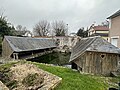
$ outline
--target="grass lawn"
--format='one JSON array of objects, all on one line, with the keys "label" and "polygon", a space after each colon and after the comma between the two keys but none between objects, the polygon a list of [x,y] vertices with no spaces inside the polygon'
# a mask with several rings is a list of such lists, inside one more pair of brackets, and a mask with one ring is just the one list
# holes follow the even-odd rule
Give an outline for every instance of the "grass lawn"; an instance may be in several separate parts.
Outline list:
[{"label": "grass lawn", "polygon": [[[62,78],[62,82],[59,84],[55,90],[108,90],[108,87],[112,86],[111,87],[115,86],[113,85],[109,85],[114,82],[115,83],[119,82],[118,81],[118,78],[113,78],[105,77],[95,76],[91,75],[81,74],[75,71],[74,71],[71,69],[60,67],[52,66],[38,63],[34,62],[28,62],[31,63],[37,66],[37,67],[49,72],[58,76]],[[0,71],[7,70],[7,68],[9,68],[16,63],[15,61],[15,63],[11,63],[3,65],[0,65]],[[108,85],[108,80],[111,83],[109,84]],[[27,61],[23,62],[23,63],[27,63],[25,62]]]},{"label": "grass lawn", "polygon": [[61,84],[55,89],[58,90],[108,90],[108,87],[111,87],[109,86],[113,87],[113,84],[112,86],[107,83],[108,81],[117,83],[118,81],[118,79],[116,78],[103,77],[90,75],[82,74],[79,73],[70,69],[66,68],[59,67],[46,65],[37,63],[33,63],[36,65],[40,68],[51,73],[56,75],[62,78],[63,79]]}]

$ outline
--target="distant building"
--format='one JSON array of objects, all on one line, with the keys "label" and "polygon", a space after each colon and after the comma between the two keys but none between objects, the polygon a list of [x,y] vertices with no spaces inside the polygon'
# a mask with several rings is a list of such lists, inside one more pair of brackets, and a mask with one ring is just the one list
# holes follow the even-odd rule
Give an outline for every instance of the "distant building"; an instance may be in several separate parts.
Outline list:
[{"label": "distant building", "polygon": [[100,36],[104,38],[106,40],[108,40],[109,31],[109,27],[107,26],[102,25],[94,26],[94,23],[90,28],[88,32],[88,36]]},{"label": "distant building", "polygon": [[118,11],[106,19],[109,19],[111,24],[110,25],[110,33],[109,31],[110,42],[114,45],[120,48],[120,10],[118,10]]},{"label": "distant building", "polygon": [[26,33],[22,36],[28,37],[32,37],[33,36],[31,32],[30,31],[26,31]]},{"label": "distant building", "polygon": [[79,41],[81,38],[79,36],[75,35],[70,35],[72,36],[41,36],[43,37],[39,36],[34,36],[34,38],[49,38],[55,41],[56,45],[57,45],[57,49],[62,52],[64,52],[69,51],[67,52],[71,51],[72,48],[76,45],[77,41]]},{"label": "distant building", "polygon": [[69,37],[70,36],[76,36],[77,33],[70,33]]},{"label": "distant building", "polygon": [[53,38],[56,42],[57,45],[59,49],[65,51],[67,49],[71,50],[73,46],[74,47],[75,46],[78,40],[80,40],[80,37],[78,36],[54,36]]},{"label": "distant building", "polygon": [[82,39],[78,42],[77,43],[73,48],[71,54],[70,61],[72,64],[72,68],[77,69],[82,72],[87,73],[95,74],[106,75],[110,75],[111,72],[116,71],[118,70],[118,66],[120,66],[120,55],[119,48],[118,48],[111,44],[101,37],[100,37],[96,36],[98,37],[94,37],[84,38]]},{"label": "distant building", "polygon": [[52,50],[52,49],[56,48],[56,45],[53,39],[49,38],[40,38],[24,37],[9,36],[5,36],[2,44],[2,57],[9,59],[12,58],[16,59],[20,59],[22,58],[24,59],[29,58],[33,58],[34,56],[36,57],[47,52]]},{"label": "distant building", "polygon": [[33,36],[31,32],[32,31],[26,30],[27,31],[23,30],[25,31],[15,31],[16,36],[25,37],[32,37]]}]

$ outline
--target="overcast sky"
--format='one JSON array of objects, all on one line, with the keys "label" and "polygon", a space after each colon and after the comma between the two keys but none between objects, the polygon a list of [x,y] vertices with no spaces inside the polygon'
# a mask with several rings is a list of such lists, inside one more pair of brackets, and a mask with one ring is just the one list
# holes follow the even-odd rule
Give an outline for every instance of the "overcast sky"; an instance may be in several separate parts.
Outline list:
[{"label": "overcast sky", "polygon": [[19,25],[26,26],[27,28],[28,29],[32,31],[32,29],[36,23],[40,21],[41,20],[47,20],[51,22],[57,20],[63,20],[67,25],[68,23],[69,31],[70,32],[75,32],[81,27],[85,27],[90,26],[93,22],[100,23],[106,20],[107,17],[115,12],[120,9],[120,0],[0,0],[0,12],[4,12],[4,15],[7,16],[9,22],[11,22],[14,26]]}]

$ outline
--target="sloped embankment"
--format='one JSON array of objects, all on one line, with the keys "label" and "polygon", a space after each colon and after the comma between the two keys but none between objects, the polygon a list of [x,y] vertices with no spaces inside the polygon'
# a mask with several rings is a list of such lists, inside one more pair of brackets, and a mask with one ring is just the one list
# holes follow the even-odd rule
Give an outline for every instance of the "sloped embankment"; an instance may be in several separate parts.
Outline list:
[{"label": "sloped embankment", "polygon": [[11,90],[47,90],[52,89],[59,84],[62,79],[59,77],[47,72],[42,70],[42,69],[37,68],[35,65],[24,62],[19,62],[19,63],[8,65],[0,66],[1,67],[0,70],[0,78],[1,76],[0,80]]},{"label": "sloped embankment", "polygon": [[[7,88],[4,86],[6,85],[10,90],[31,90],[29,89],[35,90],[33,89],[41,90],[45,90],[49,88],[53,88],[57,85],[59,86],[55,88],[55,90],[108,90],[109,87],[116,87],[117,89],[117,85],[119,81],[119,78],[108,77],[98,76],[86,74],[81,74],[77,72],[72,70],[73,69],[64,68],[59,66],[55,66],[48,64],[44,64],[32,62],[21,61],[23,62],[12,63],[1,65],[0,66],[0,79],[5,85],[1,85],[5,88]],[[43,69],[44,70],[46,70],[42,72],[44,73],[41,73]],[[62,82],[61,84],[60,82],[61,80],[62,77]],[[53,74],[50,74],[51,72]],[[60,85],[57,84],[60,83],[60,84]],[[7,89],[5,89],[5,90],[9,90]],[[48,72],[46,72],[47,70]],[[50,73],[48,73],[49,71]],[[56,76],[54,75],[58,75]],[[41,69],[38,69],[39,68]]]}]

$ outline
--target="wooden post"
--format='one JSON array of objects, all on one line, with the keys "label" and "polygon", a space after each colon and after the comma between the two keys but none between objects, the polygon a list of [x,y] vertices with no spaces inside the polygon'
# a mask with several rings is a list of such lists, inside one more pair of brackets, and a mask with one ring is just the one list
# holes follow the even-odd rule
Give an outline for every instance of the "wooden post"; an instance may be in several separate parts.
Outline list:
[{"label": "wooden post", "polygon": [[19,59],[18,54],[17,52],[16,55],[16,59]]},{"label": "wooden post", "polygon": [[32,57],[34,55],[32,51]]},{"label": "wooden post", "polygon": [[18,54],[19,53],[13,53],[13,56],[14,60],[17,59],[19,59]]},{"label": "wooden post", "polygon": [[14,61],[16,58],[16,56],[14,52],[13,55]]}]

